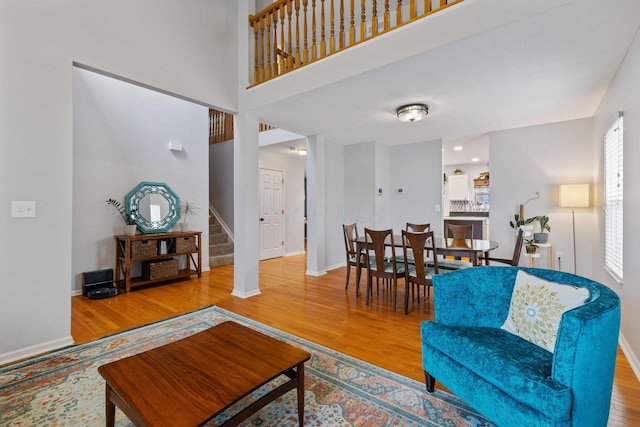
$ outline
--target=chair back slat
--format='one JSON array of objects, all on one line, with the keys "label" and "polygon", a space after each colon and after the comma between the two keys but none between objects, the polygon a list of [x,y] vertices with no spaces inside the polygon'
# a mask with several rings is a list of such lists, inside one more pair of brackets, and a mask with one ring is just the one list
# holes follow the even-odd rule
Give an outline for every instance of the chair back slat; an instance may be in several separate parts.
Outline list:
[{"label": "chair back slat", "polygon": [[[434,233],[431,231],[428,232],[414,233],[404,230],[402,231],[403,241],[403,250],[405,261],[405,271],[410,271],[407,259],[407,254],[412,250],[415,261],[414,267],[415,269],[415,278],[422,281],[425,281],[425,251],[435,251],[435,244]],[[439,273],[437,258],[435,256],[433,261],[435,274]]]},{"label": "chair back slat", "polygon": [[430,223],[422,224],[416,224],[407,222],[406,225],[405,230],[411,232],[427,232],[431,230],[430,227]]},{"label": "chair back slat", "polygon": [[515,244],[514,252],[512,261],[511,265],[514,266],[518,266],[521,254],[523,243],[524,238],[522,229],[520,229],[517,236]]},{"label": "chair back slat", "polygon": [[[386,245],[390,244],[392,255],[389,259],[393,267],[393,271],[396,271],[395,249],[394,245],[392,229],[382,230],[373,230],[365,228],[365,236],[367,239],[367,247],[368,249],[366,253],[367,261],[367,265],[370,265],[370,252],[373,251],[375,259],[375,267],[377,274],[383,276],[385,271]],[[390,241],[386,242],[387,238]]]},{"label": "chair back slat", "polygon": [[356,223],[347,225],[343,225],[344,236],[345,244],[345,248],[347,252],[347,257],[352,256],[356,256],[355,240],[359,237]]},{"label": "chair back slat", "polygon": [[[470,248],[472,247],[473,233],[473,224],[465,225],[457,225],[446,223],[445,226],[445,238],[448,247]],[[447,240],[452,237],[452,241],[450,244]],[[470,245],[467,240],[471,241]]]}]

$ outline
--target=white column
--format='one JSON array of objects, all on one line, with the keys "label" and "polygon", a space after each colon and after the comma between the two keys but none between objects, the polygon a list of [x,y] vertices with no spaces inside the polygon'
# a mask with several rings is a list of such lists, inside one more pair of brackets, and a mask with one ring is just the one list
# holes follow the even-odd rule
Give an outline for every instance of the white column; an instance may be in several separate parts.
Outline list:
[{"label": "white column", "polygon": [[326,154],[324,142],[324,137],[316,135],[307,137],[307,214],[307,275],[318,276],[326,274],[326,259],[325,252],[326,248],[325,225],[326,220],[325,216],[326,212],[325,189]]},{"label": "white column", "polygon": [[258,182],[259,156],[258,133],[258,119],[244,113],[240,113],[234,116],[234,288],[232,295],[245,298],[260,294],[258,279],[259,259],[259,205]]}]

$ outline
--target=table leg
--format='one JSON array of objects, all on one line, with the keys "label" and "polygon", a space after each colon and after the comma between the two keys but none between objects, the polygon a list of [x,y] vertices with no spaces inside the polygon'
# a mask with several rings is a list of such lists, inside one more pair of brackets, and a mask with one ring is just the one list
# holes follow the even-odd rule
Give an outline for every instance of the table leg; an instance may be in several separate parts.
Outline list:
[{"label": "table leg", "polygon": [[304,381],[304,363],[300,363],[297,368],[298,382],[297,392],[298,410],[299,426],[302,427],[304,423],[304,405],[305,401],[304,396],[305,392]]},{"label": "table leg", "polygon": [[112,390],[108,383],[106,386],[106,394],[105,392],[106,400],[105,404],[106,410],[106,427],[114,427],[115,421],[115,405],[111,399],[111,394]]},{"label": "table leg", "polygon": [[[358,265],[356,269],[356,297],[359,297],[360,280],[361,276],[361,272],[362,266],[361,268],[360,260],[362,256],[362,246],[360,243],[356,243],[356,249],[357,259]],[[348,265],[347,268],[349,268]]]}]

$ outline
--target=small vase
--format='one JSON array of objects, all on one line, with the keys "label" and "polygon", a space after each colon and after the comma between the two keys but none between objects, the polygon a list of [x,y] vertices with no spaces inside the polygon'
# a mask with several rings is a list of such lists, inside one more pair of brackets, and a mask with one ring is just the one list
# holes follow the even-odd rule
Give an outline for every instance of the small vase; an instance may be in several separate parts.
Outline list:
[{"label": "small vase", "polygon": [[529,254],[535,254],[538,247],[532,246],[527,245],[526,247],[525,245],[526,253]]},{"label": "small vase", "polygon": [[181,232],[185,232],[189,231],[189,223],[183,222],[184,223],[180,223],[180,230]]},{"label": "small vase", "polygon": [[128,224],[124,226],[125,230],[125,235],[129,235],[132,236],[136,234],[137,226],[136,224],[132,224],[130,225]]}]

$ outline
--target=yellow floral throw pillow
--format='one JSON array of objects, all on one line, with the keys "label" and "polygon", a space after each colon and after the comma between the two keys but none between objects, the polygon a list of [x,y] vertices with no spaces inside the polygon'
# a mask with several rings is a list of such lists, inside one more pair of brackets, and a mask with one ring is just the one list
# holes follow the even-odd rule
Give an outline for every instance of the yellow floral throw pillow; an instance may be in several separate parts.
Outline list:
[{"label": "yellow floral throw pillow", "polygon": [[546,281],[520,270],[517,274],[510,305],[508,316],[501,328],[518,336],[553,353],[561,319],[564,312],[583,305],[590,299],[590,293],[588,289]]}]

